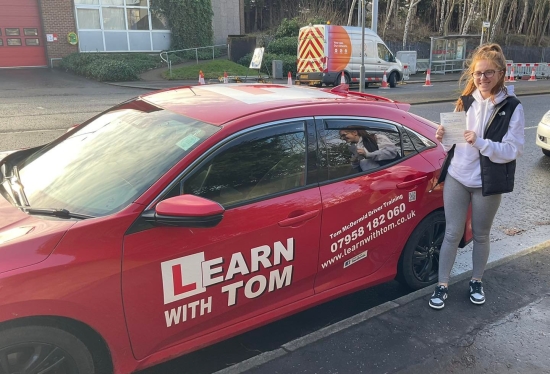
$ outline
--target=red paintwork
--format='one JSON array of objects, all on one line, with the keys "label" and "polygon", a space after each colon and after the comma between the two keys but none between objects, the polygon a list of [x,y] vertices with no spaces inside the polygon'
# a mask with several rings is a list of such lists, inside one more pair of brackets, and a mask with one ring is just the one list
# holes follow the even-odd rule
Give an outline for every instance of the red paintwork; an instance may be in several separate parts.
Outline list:
[{"label": "red paintwork", "polygon": [[[441,187],[429,192],[435,184],[439,166],[432,165],[445,155],[441,147],[428,150],[395,166],[370,174],[245,205],[225,211],[221,222],[213,228],[158,227],[136,232],[127,231],[160,192],[196,158],[228,135],[250,126],[265,122],[316,115],[368,116],[395,120],[435,140],[429,126],[419,122],[393,102],[322,92],[323,98],[297,98],[304,92],[319,96],[319,90],[284,86],[224,85],[218,89],[244,91],[249,104],[215,92],[217,88],[196,87],[171,90],[142,96],[142,100],[221,126],[221,130],[191,152],[132,204],[112,216],[73,221],[26,215],[0,197],[0,324],[27,317],[52,316],[72,319],[90,327],[103,338],[110,352],[116,373],[129,373],[205,346],[336,297],[395,278],[400,252],[415,226],[429,213],[442,207]],[[342,249],[330,250],[340,236],[330,236],[371,210],[375,212],[362,221],[364,227],[376,217],[380,206],[400,207],[401,202],[407,202],[389,223],[406,216],[406,222],[389,229],[389,233],[369,238],[368,256],[347,269],[341,265],[360,251],[333,260],[339,266],[326,266]],[[22,227],[34,229],[2,244],[6,231]],[[267,90],[281,91],[275,101],[261,101]],[[159,213],[174,211],[169,200],[158,204]],[[416,191],[416,200],[409,201],[410,191]],[[184,308],[188,317],[183,321]]]},{"label": "red paintwork", "polygon": [[[22,67],[45,66],[47,65],[45,49],[45,38],[43,34],[43,29],[40,20],[38,4],[37,0],[0,0],[0,25],[2,44],[0,47],[0,68],[5,67]],[[19,36],[7,36],[5,30],[7,28],[15,28],[19,29]],[[23,33],[25,28],[37,29],[38,36],[27,36]],[[18,46],[9,46],[7,40],[11,38],[20,39],[22,45]],[[26,45],[26,39],[39,39],[39,45]]]},{"label": "red paintwork", "polygon": [[192,216],[206,216],[222,214],[224,209],[218,203],[198,198],[192,195],[183,195],[185,196],[180,196],[176,199],[169,199],[159,202],[156,207],[156,212],[161,215],[173,215],[173,212],[177,212],[181,214],[182,210],[185,212],[181,215]]}]

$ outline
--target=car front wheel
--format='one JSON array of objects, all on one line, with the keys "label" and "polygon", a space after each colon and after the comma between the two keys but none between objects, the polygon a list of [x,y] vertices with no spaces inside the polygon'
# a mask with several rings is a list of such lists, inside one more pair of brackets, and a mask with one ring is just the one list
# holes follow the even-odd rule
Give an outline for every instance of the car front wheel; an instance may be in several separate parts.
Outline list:
[{"label": "car front wheel", "polygon": [[550,150],[544,149],[542,149],[543,154],[550,157]]},{"label": "car front wheel", "polygon": [[437,211],[432,213],[422,220],[412,233],[407,242],[401,256],[398,267],[398,272],[397,281],[414,290],[426,287],[438,281],[439,257],[440,251],[444,236],[445,230],[445,216],[443,211]]},{"label": "car front wheel", "polygon": [[92,357],[86,346],[75,336],[57,328],[38,326],[27,326],[8,329],[0,332],[0,373],[16,374],[94,374],[94,365]]}]

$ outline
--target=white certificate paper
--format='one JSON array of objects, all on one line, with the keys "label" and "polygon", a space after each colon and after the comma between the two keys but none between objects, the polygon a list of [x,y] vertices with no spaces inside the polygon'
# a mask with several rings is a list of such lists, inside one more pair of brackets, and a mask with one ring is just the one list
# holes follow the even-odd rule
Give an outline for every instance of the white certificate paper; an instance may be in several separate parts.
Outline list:
[{"label": "white certificate paper", "polygon": [[442,140],[442,144],[446,146],[451,146],[454,144],[465,143],[464,134],[465,129],[466,131],[466,120],[465,111],[457,112],[440,113],[440,122],[445,130],[444,135]]}]

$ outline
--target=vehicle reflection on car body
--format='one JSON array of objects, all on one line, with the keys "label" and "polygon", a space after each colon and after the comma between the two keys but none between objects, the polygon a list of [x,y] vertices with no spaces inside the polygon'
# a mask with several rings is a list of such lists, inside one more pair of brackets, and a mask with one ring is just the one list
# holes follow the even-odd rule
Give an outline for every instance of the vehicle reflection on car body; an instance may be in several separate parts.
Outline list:
[{"label": "vehicle reflection on car body", "polygon": [[[54,360],[69,373],[130,373],[197,349],[322,302],[395,278],[414,289],[437,282],[438,251],[445,231],[441,185],[435,186],[445,151],[435,142],[435,124],[408,112],[409,105],[372,95],[350,92],[341,87],[323,90],[270,84],[239,84],[176,88],[145,95],[119,105],[78,126],[46,146],[10,153],[0,163],[0,218],[0,353],[0,366],[13,373],[33,360],[46,368]],[[350,167],[348,147],[339,138],[339,130],[350,125],[388,138],[398,150],[398,157],[373,169],[358,172]],[[465,241],[471,240],[471,231],[465,230]]]}]

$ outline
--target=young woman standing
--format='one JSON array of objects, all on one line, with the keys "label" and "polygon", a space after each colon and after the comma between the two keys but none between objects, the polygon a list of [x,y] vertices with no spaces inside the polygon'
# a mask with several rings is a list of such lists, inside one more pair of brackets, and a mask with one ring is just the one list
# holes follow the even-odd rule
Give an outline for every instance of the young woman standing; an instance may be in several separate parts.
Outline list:
[{"label": "young woman standing", "polygon": [[[468,207],[471,203],[472,211],[473,251],[472,255],[473,271],[469,289],[469,298],[473,304],[482,304],[486,301],[482,283],[482,277],[488,260],[490,248],[490,232],[493,221],[501,201],[501,194],[513,191],[515,167],[515,159],[523,153],[524,139],[524,114],[522,105],[514,95],[513,86],[505,87],[506,62],[502,49],[498,44],[483,44],[474,51],[468,68],[462,76],[467,82],[461,96],[457,101],[455,111],[466,111],[466,129],[464,133],[464,143],[456,144],[448,151],[448,156],[442,170],[440,180],[445,179],[443,194],[446,222],[445,237],[440,251],[439,282],[429,302],[430,307],[442,310],[448,295],[448,284],[451,270],[456,258],[458,246],[464,231]],[[438,127],[435,137],[441,142],[444,132],[443,125]]]}]

